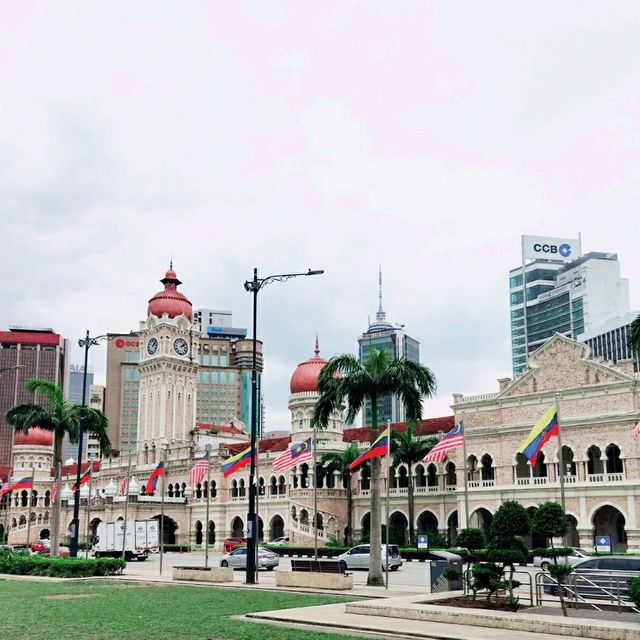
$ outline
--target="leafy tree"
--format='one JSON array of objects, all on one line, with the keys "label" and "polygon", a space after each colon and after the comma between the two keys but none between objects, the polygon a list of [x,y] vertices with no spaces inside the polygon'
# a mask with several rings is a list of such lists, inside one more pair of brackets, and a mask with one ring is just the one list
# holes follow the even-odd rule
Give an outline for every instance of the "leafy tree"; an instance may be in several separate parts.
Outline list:
[{"label": "leafy tree", "polygon": [[559,565],[558,558],[566,557],[571,554],[572,549],[563,547],[559,548],[554,547],[553,539],[566,536],[570,524],[561,505],[555,502],[548,501],[541,504],[532,519],[532,532],[543,536],[549,544],[548,548],[534,549],[535,555],[553,558],[553,565],[549,565],[549,573],[558,582],[558,593],[564,617],[568,615],[562,585],[573,570],[567,561]]},{"label": "leafy tree", "polygon": [[[72,443],[78,443],[82,417],[84,425],[84,430],[95,435],[102,449],[111,448],[108,436],[108,419],[102,411],[67,402],[60,386],[50,381],[34,378],[27,381],[26,388],[29,393],[37,394],[46,400],[46,404],[35,404],[27,403],[18,405],[9,410],[6,416],[6,422],[16,430],[27,433],[31,427],[39,427],[53,433],[54,440],[54,468],[56,477],[59,481],[59,473],[62,462],[62,448],[64,438],[67,434]],[[58,491],[52,514],[52,553],[56,554],[58,550],[60,493]]]},{"label": "leafy tree", "polygon": [[521,584],[513,579],[515,568],[514,564],[526,561],[527,555],[527,549],[521,537],[530,533],[530,518],[525,508],[516,501],[505,501],[498,509],[495,514],[491,526],[491,540],[488,547],[488,561],[501,563],[503,568],[503,576],[507,566],[509,570],[509,576],[504,582],[505,586],[509,591],[509,602],[512,609],[517,609],[518,599],[514,598],[513,590]]},{"label": "leafy tree", "polygon": [[353,520],[352,522],[353,500],[352,481],[353,471],[349,469],[349,465],[360,455],[357,447],[354,443],[350,443],[343,452],[329,452],[324,454],[321,459],[320,463],[325,472],[329,474],[336,472],[347,492],[347,526],[344,538],[344,543],[348,546],[353,545]]},{"label": "leafy tree", "polygon": [[473,601],[477,596],[477,592],[483,590],[487,590],[487,600],[490,600],[492,594],[505,587],[503,579],[504,569],[496,564],[491,562],[475,564],[472,569],[472,579],[470,585],[473,595]]},{"label": "leafy tree", "polygon": [[[422,413],[422,398],[433,396],[436,386],[435,377],[428,367],[403,359],[391,359],[387,351],[371,348],[361,363],[354,355],[345,354],[334,357],[322,368],[318,380],[318,399],[315,406],[313,420],[314,427],[325,428],[333,412],[342,408],[345,402],[347,407],[347,421],[352,423],[366,401],[370,402],[372,414],[372,442],[379,434],[377,398],[389,394],[398,396],[404,405],[408,420],[420,420]],[[381,461],[379,457],[371,459],[370,523],[371,550],[367,585],[383,585],[381,547],[381,516],[380,479]]]},{"label": "leafy tree", "polygon": [[[455,541],[456,546],[467,550],[466,558],[467,566],[467,573],[470,589],[472,584],[470,575],[468,574],[471,563],[476,561],[476,554],[474,553],[486,547],[486,538],[483,530],[476,528],[466,528],[459,531]],[[474,591],[474,600],[476,596],[476,591]]]},{"label": "leafy tree", "polygon": [[408,472],[407,483],[408,512],[409,526],[409,545],[416,545],[414,522],[414,489],[412,473],[413,465],[423,459],[426,454],[433,448],[438,441],[437,436],[430,436],[425,439],[419,439],[416,435],[416,431],[417,425],[415,420],[407,421],[407,426],[405,432],[394,431],[392,434],[392,451],[393,460],[392,462],[394,469],[403,464],[407,465]]},{"label": "leafy tree", "polygon": [[632,350],[640,357],[640,314],[638,317],[631,323],[629,336]]},{"label": "leafy tree", "polygon": [[634,603],[637,608],[640,608],[640,577],[638,578],[632,578],[628,581],[629,589],[629,597]]}]

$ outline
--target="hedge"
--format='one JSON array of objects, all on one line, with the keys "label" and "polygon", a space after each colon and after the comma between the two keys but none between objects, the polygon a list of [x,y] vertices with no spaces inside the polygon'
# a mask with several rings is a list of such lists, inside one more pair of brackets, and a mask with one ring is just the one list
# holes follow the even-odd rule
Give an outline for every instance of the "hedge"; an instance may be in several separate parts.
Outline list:
[{"label": "hedge", "polygon": [[93,559],[62,557],[50,557],[20,552],[0,551],[0,573],[16,575],[25,575],[59,577],[77,577],[108,576],[121,572],[127,563],[118,558],[105,558]]}]

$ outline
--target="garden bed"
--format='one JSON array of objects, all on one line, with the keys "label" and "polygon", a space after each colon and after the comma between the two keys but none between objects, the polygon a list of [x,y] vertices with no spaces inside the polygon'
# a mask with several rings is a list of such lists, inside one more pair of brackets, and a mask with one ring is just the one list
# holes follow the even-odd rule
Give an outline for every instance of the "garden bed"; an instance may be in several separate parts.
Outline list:
[{"label": "garden bed", "polygon": [[[474,600],[469,596],[455,597],[437,600],[438,601],[430,601],[429,604],[478,609],[482,609],[500,611],[511,611],[508,606],[506,597],[499,597],[497,603],[494,598],[490,601],[483,597],[478,599]],[[522,611],[529,608],[528,606],[518,605],[518,611]]]}]

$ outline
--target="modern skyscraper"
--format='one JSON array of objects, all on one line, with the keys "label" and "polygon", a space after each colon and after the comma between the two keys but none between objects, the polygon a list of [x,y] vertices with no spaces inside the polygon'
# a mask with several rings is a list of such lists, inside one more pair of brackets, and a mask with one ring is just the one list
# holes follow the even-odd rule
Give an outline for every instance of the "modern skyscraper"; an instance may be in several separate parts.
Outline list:
[{"label": "modern skyscraper", "polygon": [[[379,270],[379,304],[374,323],[369,323],[368,330],[358,338],[359,358],[362,361],[372,348],[387,351],[392,359],[398,358],[404,358],[410,361],[419,362],[420,350],[420,344],[418,340],[409,336],[404,330],[404,325],[395,325],[387,321],[382,302],[382,274]],[[401,422],[406,420],[404,406],[398,397],[389,395],[378,397],[377,406],[378,422],[382,423],[388,420],[395,422]],[[367,400],[363,412],[363,425],[370,425],[372,416],[371,405]]]},{"label": "modern skyscraper", "polygon": [[635,372],[640,372],[640,354],[634,354],[631,348],[629,337],[630,325],[638,316],[639,311],[631,311],[612,318],[604,324],[578,336],[579,340],[588,344],[591,349],[591,353],[615,364],[625,360],[633,360],[633,367]]},{"label": "modern skyscraper", "polygon": [[[68,392],[67,399],[71,404],[81,404],[83,393],[84,369],[84,365],[70,364]],[[71,443],[68,436],[65,436],[63,443],[63,460],[71,458],[76,459],[78,455],[77,445]],[[86,379],[86,393],[85,395],[87,403],[89,399],[89,388],[93,383],[94,373],[88,371]],[[87,439],[84,440],[83,459],[86,454],[87,448]]]},{"label": "modern skyscraper", "polygon": [[528,356],[556,333],[575,339],[580,335],[591,330],[616,315],[629,310],[629,298],[628,281],[620,276],[620,264],[615,253],[593,252],[581,255],[580,240],[572,240],[523,236],[523,264],[511,270],[509,282],[512,349],[512,366],[514,375],[522,373],[526,367]]},{"label": "modern skyscraper", "polygon": [[64,391],[68,386],[68,369],[66,360],[68,352],[68,342],[50,328],[38,329],[11,327],[9,331],[0,331],[0,466],[10,465],[14,430],[7,425],[5,417],[7,411],[17,404],[42,402],[43,399],[36,394],[30,394],[26,391],[25,382],[31,378],[38,378],[52,381],[62,386]]}]

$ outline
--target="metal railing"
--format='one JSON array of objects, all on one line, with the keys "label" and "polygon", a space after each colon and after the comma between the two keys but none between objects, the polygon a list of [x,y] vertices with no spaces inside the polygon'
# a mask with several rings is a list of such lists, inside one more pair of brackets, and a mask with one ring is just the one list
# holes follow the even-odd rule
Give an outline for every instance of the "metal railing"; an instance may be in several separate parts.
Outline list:
[{"label": "metal railing", "polygon": [[[537,592],[534,588],[533,576],[528,571],[515,571],[512,578],[521,584],[514,590],[514,595],[522,601],[522,604],[527,604],[530,606],[537,606],[538,602],[537,597]],[[470,568],[463,572],[463,591],[466,596],[473,593],[469,586],[473,578]],[[500,589],[491,596],[504,596],[508,594],[508,591]],[[488,594],[487,590],[478,590],[477,595],[486,598]],[[505,571],[505,580],[509,577],[508,568]]]}]

